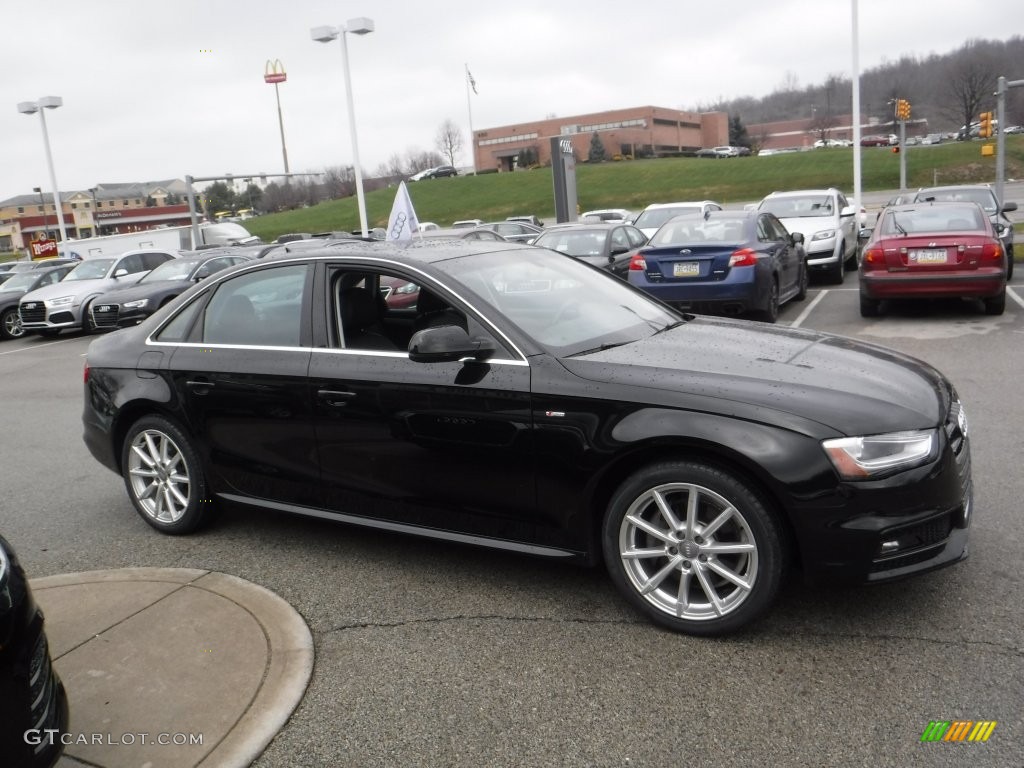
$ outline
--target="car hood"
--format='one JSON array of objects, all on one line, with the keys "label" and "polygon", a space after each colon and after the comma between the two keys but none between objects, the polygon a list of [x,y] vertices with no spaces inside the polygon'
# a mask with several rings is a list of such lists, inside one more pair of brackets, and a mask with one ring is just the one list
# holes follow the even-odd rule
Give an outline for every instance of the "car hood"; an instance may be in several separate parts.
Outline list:
[{"label": "car hood", "polygon": [[146,298],[174,289],[185,290],[193,284],[186,280],[162,280],[138,284],[103,292],[101,299],[103,303],[120,304],[130,301]]},{"label": "car hood", "polygon": [[844,337],[739,321],[700,317],[674,329],[629,344],[561,361],[573,374],[595,382],[652,389],[671,394],[646,400],[670,406],[718,413],[775,425],[826,438],[828,429],[843,435],[864,435],[936,427],[945,421],[952,388],[939,372],[920,361],[888,349]]},{"label": "car hood", "polygon": [[3,286],[0,283],[0,305],[4,304],[11,301],[18,300],[25,294],[25,291],[20,290],[8,291],[3,290]]},{"label": "car hood", "polygon": [[47,300],[67,296],[84,296],[124,284],[112,278],[95,278],[95,279],[64,281],[29,292],[23,296],[23,300],[28,301]]},{"label": "car hood", "polygon": [[834,230],[839,228],[838,222],[831,218],[825,218],[818,216],[811,217],[788,217],[784,218],[780,217],[779,220],[791,234],[799,232],[804,235],[806,241],[809,241],[815,233],[826,230]]}]

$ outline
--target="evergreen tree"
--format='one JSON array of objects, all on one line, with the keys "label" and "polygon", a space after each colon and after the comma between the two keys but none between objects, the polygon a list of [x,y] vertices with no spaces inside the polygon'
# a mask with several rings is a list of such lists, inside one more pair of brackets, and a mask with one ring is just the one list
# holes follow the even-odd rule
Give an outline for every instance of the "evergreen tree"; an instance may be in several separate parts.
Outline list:
[{"label": "evergreen tree", "polygon": [[601,162],[607,160],[605,148],[597,132],[595,131],[592,136],[588,156],[588,162]]},{"label": "evergreen tree", "polygon": [[750,147],[751,142],[746,128],[737,114],[729,118],[729,145],[736,146]]}]

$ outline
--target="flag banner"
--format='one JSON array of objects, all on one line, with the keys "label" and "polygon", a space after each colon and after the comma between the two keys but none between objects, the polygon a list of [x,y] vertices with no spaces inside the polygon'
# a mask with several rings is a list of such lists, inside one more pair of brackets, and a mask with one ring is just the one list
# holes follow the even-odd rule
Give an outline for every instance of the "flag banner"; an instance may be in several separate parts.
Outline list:
[{"label": "flag banner", "polygon": [[418,221],[404,181],[399,184],[389,219],[386,240],[391,241],[410,241],[419,228]]},{"label": "flag banner", "polygon": [[474,94],[478,94],[477,88],[476,86],[476,82],[468,68],[468,64],[466,67],[466,73],[468,81],[473,90]]}]

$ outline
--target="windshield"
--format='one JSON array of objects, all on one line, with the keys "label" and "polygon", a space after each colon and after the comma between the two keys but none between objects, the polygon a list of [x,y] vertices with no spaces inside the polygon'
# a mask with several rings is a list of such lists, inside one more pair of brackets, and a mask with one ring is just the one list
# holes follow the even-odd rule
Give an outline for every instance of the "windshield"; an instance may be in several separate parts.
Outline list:
[{"label": "windshield", "polygon": [[946,189],[922,190],[916,197],[915,202],[933,201],[940,202],[972,202],[978,204],[990,215],[996,212],[996,204],[994,195],[989,189]]},{"label": "windshield", "polygon": [[37,273],[30,272],[18,274],[0,284],[0,292],[7,291],[26,291],[30,290],[35,281],[41,276]]},{"label": "windshield", "polygon": [[545,233],[538,238],[534,244],[543,247],[550,248],[574,257],[593,256],[601,256],[604,252],[604,246],[609,230],[556,230]]},{"label": "windshield", "polygon": [[635,226],[642,229],[650,229],[659,227],[671,218],[684,213],[697,212],[701,211],[701,206],[674,206],[662,208],[646,210],[640,214],[634,223]]},{"label": "windshield", "polygon": [[116,259],[110,258],[102,258],[98,259],[91,259],[83,262],[70,271],[64,279],[65,282],[69,281],[104,278],[109,269],[114,263]]},{"label": "windshield", "polygon": [[765,199],[760,206],[760,210],[770,212],[781,218],[832,217],[834,213],[833,201],[831,196],[825,195],[808,195],[806,196],[793,196],[770,198]]},{"label": "windshield", "polygon": [[882,223],[881,233],[885,235],[901,235],[926,234],[930,236],[946,232],[958,232],[984,230],[983,215],[977,206],[971,205],[958,206],[954,205],[924,206],[920,208],[899,208],[888,211]]},{"label": "windshield", "polygon": [[479,296],[497,316],[501,315],[554,354],[564,356],[630,342],[647,337],[679,321],[680,316],[615,277],[580,262],[539,248],[471,255],[436,263],[436,267],[449,274]]},{"label": "windshield", "polygon": [[739,243],[746,239],[744,222],[746,217],[742,214],[738,215],[719,214],[713,214],[707,218],[696,215],[688,215],[676,217],[665,223],[651,239],[649,245],[656,246],[702,243]]},{"label": "windshield", "polygon": [[190,259],[184,258],[172,259],[161,264],[148,273],[139,283],[149,283],[168,280],[185,280],[196,266],[203,259],[195,258]]}]

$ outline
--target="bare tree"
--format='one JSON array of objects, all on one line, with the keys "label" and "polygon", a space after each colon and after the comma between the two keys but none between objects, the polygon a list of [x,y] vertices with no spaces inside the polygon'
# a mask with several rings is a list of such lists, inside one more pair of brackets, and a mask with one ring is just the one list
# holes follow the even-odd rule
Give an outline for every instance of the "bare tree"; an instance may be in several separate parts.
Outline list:
[{"label": "bare tree", "polygon": [[449,164],[455,166],[455,157],[461,150],[463,146],[463,138],[461,130],[458,127],[451,119],[447,119],[440,125],[435,141],[436,148],[447,158]]},{"label": "bare tree", "polygon": [[406,170],[411,174],[444,164],[444,157],[437,152],[420,150],[421,149],[413,147],[406,150]]},{"label": "bare tree", "polygon": [[355,192],[355,175],[353,166],[334,166],[323,169],[322,184],[324,193],[328,199],[337,199],[352,196]]},{"label": "bare tree", "polygon": [[957,54],[947,69],[947,75],[949,102],[947,113],[958,119],[962,118],[965,129],[969,130],[970,126],[987,101],[991,104],[991,95],[994,91],[997,77],[995,63],[985,44],[978,41],[969,41]]}]

